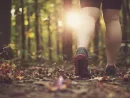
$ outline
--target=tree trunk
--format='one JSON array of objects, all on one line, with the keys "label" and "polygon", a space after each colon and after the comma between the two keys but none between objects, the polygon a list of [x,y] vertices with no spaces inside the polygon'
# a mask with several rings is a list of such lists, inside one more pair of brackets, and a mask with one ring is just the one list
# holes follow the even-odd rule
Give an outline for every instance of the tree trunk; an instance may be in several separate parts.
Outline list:
[{"label": "tree trunk", "polygon": [[57,54],[57,58],[60,62],[60,31],[59,30],[60,26],[58,24],[59,14],[58,16],[58,11],[55,7],[55,17],[57,17],[56,22],[56,50]]},{"label": "tree trunk", "polygon": [[39,33],[39,23],[38,19],[39,21],[38,8],[38,0],[35,0],[35,29],[36,43],[36,50],[37,54],[38,54],[40,50],[40,46]]},{"label": "tree trunk", "polygon": [[[28,3],[27,14],[27,18],[28,24],[27,29],[28,33],[30,30],[30,9],[29,11],[30,8]],[[31,50],[31,38],[29,36],[27,41],[28,51],[28,55],[29,53],[28,57],[30,60]]]},{"label": "tree trunk", "polygon": [[[15,17],[15,38],[14,43],[15,41],[14,45],[15,44],[17,49],[21,48],[21,12],[19,10],[21,7],[21,3],[18,3],[21,1],[16,1],[14,2],[15,8],[15,13],[13,14],[17,15]],[[12,3],[13,3],[13,2],[12,1]],[[19,45],[19,43],[20,43],[20,44]]]},{"label": "tree trunk", "polygon": [[[60,59],[60,39],[59,34],[60,36],[59,31],[57,30],[56,36],[56,41],[57,53],[57,57],[59,61]],[[57,28],[58,29],[58,25],[57,24]]]},{"label": "tree trunk", "polygon": [[52,60],[52,32],[50,30],[50,14],[48,17],[48,43],[49,55],[49,60]]},{"label": "tree trunk", "polygon": [[[130,25],[130,5],[129,7],[130,3],[130,0],[126,0],[127,11],[128,17],[128,22],[127,20],[128,24],[128,29]],[[127,34],[128,32],[128,36],[130,36],[130,30],[128,30]],[[130,43],[130,37],[128,37],[128,43]]]},{"label": "tree trunk", "polygon": [[25,39],[26,40],[25,36],[25,32],[24,19],[24,2],[25,1],[21,0],[21,6],[22,10],[21,19],[21,29],[22,43],[22,58],[20,59],[24,60],[25,58],[25,41],[26,43]]},{"label": "tree trunk", "polygon": [[0,14],[1,12],[0,17],[0,49],[1,49],[6,46],[10,43],[11,33],[11,13],[10,15],[11,7],[11,0],[1,0],[0,7]]},{"label": "tree trunk", "polygon": [[[15,34],[16,32],[15,37],[15,43],[17,48],[20,48],[18,43],[22,42],[20,41],[21,33],[20,29],[21,27],[21,15],[19,14],[19,10],[15,10],[17,11],[14,13],[16,13],[15,22],[16,22],[15,29]],[[19,8],[16,4],[15,9],[19,9]]]},{"label": "tree trunk", "polygon": [[129,19],[130,19],[130,7],[129,4],[130,6],[130,1],[128,0],[126,0],[127,11]]},{"label": "tree trunk", "polygon": [[127,15],[126,2],[125,0],[121,1],[123,2],[122,6],[123,20],[123,40],[125,44],[124,49],[123,49],[125,54],[127,54],[128,50],[128,42],[127,44],[128,37],[126,36],[128,36],[126,31],[127,29]]},{"label": "tree trunk", "polygon": [[10,43],[11,33],[11,13],[10,15],[11,7],[11,0],[1,0],[0,7],[0,14],[1,12],[0,17],[0,57],[7,60],[7,59],[11,59],[13,55],[12,56],[12,51],[10,47],[8,47],[9,43]]},{"label": "tree trunk", "polygon": [[[72,34],[71,29],[66,25],[68,24],[65,24],[64,29],[64,31],[62,37],[62,45],[63,59],[66,60],[72,60],[72,54],[73,56],[72,49]],[[64,13],[67,13],[70,9],[71,11],[72,1],[72,0],[64,0]]]}]

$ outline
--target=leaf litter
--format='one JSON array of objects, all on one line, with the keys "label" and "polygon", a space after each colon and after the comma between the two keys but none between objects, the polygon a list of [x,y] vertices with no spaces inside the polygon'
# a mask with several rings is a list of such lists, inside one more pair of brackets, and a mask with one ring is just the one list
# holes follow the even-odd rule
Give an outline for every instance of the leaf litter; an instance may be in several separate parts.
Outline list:
[{"label": "leaf litter", "polygon": [[[45,64],[44,66],[43,64],[36,66],[31,66],[27,68],[16,69],[12,67],[10,63],[2,63],[0,67],[0,81],[1,85],[0,86],[1,90],[0,96],[0,98],[2,98],[1,96],[5,96],[3,98],[11,98],[12,94],[18,93],[14,98],[28,98],[28,96],[31,98],[41,98],[39,96],[46,95],[46,97],[41,97],[44,98],[54,98],[55,93],[57,96],[58,94],[58,98],[95,98],[122,98],[129,98],[130,96],[130,72],[128,69],[126,72],[121,70],[118,73],[116,77],[112,77],[106,76],[104,75],[102,70],[92,69],[91,68],[92,74],[92,78],[90,79],[82,79],[74,75],[74,69],[72,64],[68,64],[63,67],[63,65],[57,65],[53,66]],[[35,92],[35,96],[33,95]],[[20,94],[19,93],[22,93],[22,95]],[[18,92],[15,91],[19,90],[18,91]],[[67,93],[67,97],[66,96]]]}]

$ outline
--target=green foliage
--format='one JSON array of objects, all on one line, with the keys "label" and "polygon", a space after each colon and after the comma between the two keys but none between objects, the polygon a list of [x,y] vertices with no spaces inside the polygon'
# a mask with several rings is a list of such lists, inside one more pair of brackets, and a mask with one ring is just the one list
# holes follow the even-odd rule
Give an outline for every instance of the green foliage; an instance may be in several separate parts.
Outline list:
[{"label": "green foliage", "polygon": [[[49,49],[53,50],[52,51],[52,60],[56,61],[58,60],[62,60],[62,37],[61,37],[64,27],[59,27],[58,24],[59,21],[61,21],[63,26],[63,18],[64,14],[63,9],[63,4],[62,0],[38,0],[38,15],[39,27],[38,29],[40,37],[40,42],[41,52],[42,58],[49,59]],[[26,39],[26,48],[24,51],[26,51],[26,58],[27,60],[29,54],[30,55],[36,54],[37,55],[36,51],[36,47],[35,30],[35,18],[36,20],[35,13],[35,4],[34,0],[24,0],[24,14],[25,20],[24,22]],[[11,39],[11,43],[13,43],[14,44],[16,49],[22,52],[23,50],[21,50],[21,7],[20,0],[12,0],[12,9],[11,11],[12,15],[11,30],[12,34]],[[98,41],[99,47],[97,50],[104,49],[104,37],[105,27],[102,15],[100,18],[100,27],[98,31],[99,33],[98,38],[99,36],[99,43]],[[79,11],[79,0],[72,0],[73,8],[77,10],[78,9]],[[73,30],[73,53],[75,53],[76,46],[75,37],[75,33]],[[94,47],[94,41],[93,41],[90,46],[90,52],[94,53],[96,49]],[[49,35],[50,34],[52,43],[51,47],[48,47],[48,41]],[[59,38],[59,48],[60,46],[59,54],[57,54],[57,38]],[[127,26],[127,28],[125,32],[130,32],[130,27],[129,29],[130,22],[129,22]],[[123,28],[123,14],[121,10],[121,22]],[[104,57],[100,54],[104,54],[104,51],[98,55],[99,58],[103,58]],[[28,52],[29,50],[28,41],[30,38],[30,52]],[[126,16],[129,18],[126,20],[130,21],[129,17],[130,16]],[[60,58],[57,57],[59,56]],[[129,33],[128,35],[130,35]]]}]

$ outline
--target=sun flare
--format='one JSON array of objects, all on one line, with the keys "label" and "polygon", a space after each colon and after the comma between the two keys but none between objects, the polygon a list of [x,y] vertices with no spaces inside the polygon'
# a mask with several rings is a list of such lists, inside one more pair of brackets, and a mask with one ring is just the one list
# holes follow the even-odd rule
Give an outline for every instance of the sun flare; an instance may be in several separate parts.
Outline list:
[{"label": "sun flare", "polygon": [[75,27],[79,26],[81,17],[80,18],[80,14],[77,12],[68,12],[66,16],[66,21],[67,25],[73,28],[77,28]]}]

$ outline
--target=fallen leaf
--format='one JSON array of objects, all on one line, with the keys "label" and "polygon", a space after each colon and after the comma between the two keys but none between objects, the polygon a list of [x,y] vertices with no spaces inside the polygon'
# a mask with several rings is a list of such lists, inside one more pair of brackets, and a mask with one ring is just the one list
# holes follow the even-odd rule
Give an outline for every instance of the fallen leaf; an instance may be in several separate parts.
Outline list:
[{"label": "fallen leaf", "polygon": [[19,76],[19,74],[16,78],[16,79],[21,80],[25,77],[23,76]]}]

